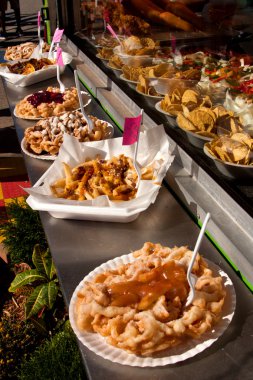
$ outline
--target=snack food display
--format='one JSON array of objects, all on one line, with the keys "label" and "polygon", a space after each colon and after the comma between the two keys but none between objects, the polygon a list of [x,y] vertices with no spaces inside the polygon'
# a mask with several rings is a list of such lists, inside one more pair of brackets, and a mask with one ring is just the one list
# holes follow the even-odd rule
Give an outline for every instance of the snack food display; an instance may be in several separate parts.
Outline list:
[{"label": "snack food display", "polygon": [[140,75],[139,78],[139,82],[138,82],[136,87],[136,91],[144,95],[145,95],[157,98],[161,98],[163,96],[157,92],[152,84],[152,83],[149,78],[146,78],[142,75]]},{"label": "snack food display", "polygon": [[108,67],[113,68],[111,69],[121,70],[124,64],[123,63],[119,56],[115,54],[113,54],[110,58],[108,63]]},{"label": "snack food display", "polygon": [[170,248],[161,245],[148,242],[139,250],[134,252],[129,260],[124,260],[125,264],[117,265],[108,265],[105,270],[96,271],[88,280],[81,283],[71,301],[72,313],[71,317],[77,329],[81,332],[97,333],[105,337],[107,343],[120,349],[139,356],[151,356],[155,353],[166,350],[166,356],[170,358],[170,352],[176,346],[187,346],[188,341],[194,339],[200,339],[202,335],[211,330],[220,319],[226,297],[226,293],[221,276],[213,274],[206,261],[198,254],[192,271],[197,276],[196,288],[196,296],[191,306],[185,307],[185,303],[189,290],[186,274],[192,252],[186,246]]},{"label": "snack food display", "polygon": [[6,64],[7,68],[8,68],[10,73],[16,74],[27,75],[35,71],[41,70],[41,69],[51,65],[55,65],[55,61],[44,58],[39,59],[31,58],[30,60],[26,61],[21,61],[14,64]]},{"label": "snack food display", "polygon": [[[74,200],[90,200],[102,195],[107,195],[110,200],[119,200],[124,201],[129,200],[135,197],[137,190],[137,181],[138,177],[131,158],[130,158],[122,154],[120,156],[112,158],[108,160],[103,160],[99,157],[93,160],[89,160],[71,169],[69,165],[63,162],[64,168],[65,178],[61,178],[50,185],[52,193],[58,198],[62,198]],[[152,179],[153,173],[150,168],[150,176],[145,171],[145,179]]]},{"label": "snack food display", "polygon": [[185,89],[183,81],[172,80],[171,85],[171,89],[170,93],[166,94],[164,98],[160,103],[161,110],[166,112],[171,115],[176,116],[183,111],[184,107],[187,107],[188,110],[192,110],[200,106],[211,106],[212,104],[211,100],[210,100],[209,96],[201,96],[200,92],[196,89]]},{"label": "snack food display", "polygon": [[105,47],[101,47],[103,48],[99,48],[98,51],[97,57],[105,60],[109,60],[113,54],[113,49],[111,48]]},{"label": "snack food display", "polygon": [[75,136],[80,142],[92,141],[96,141],[112,137],[113,133],[113,127],[106,122],[95,117],[91,116],[90,117],[94,124],[91,132],[88,129],[87,123],[80,111],[74,111],[70,112],[64,113],[59,116],[50,117],[39,121],[33,126],[26,129],[24,133],[24,139],[25,147],[27,151],[37,155],[42,155],[46,154],[53,155],[57,155],[62,144],[65,133]]},{"label": "snack food display", "polygon": [[72,87],[68,89],[65,89],[65,93],[61,93],[59,88],[55,87],[49,87],[45,90],[42,90],[35,93],[27,96],[22,100],[18,102],[15,108],[15,116],[22,118],[33,119],[43,118],[55,115],[55,116],[59,115],[64,112],[75,110],[79,107],[79,102],[76,88]]},{"label": "snack food display", "polygon": [[157,46],[158,46],[154,40],[148,37],[142,37],[140,38],[136,36],[131,36],[122,41],[121,52],[123,54],[133,55],[137,56],[146,55],[152,55],[154,52]]},{"label": "snack food display", "polygon": [[125,78],[129,80],[138,82],[139,78],[140,75],[146,78],[156,78],[160,77],[163,78],[167,78],[172,76],[174,72],[174,69],[172,65],[164,63],[160,63],[162,64],[157,64],[150,66],[137,66],[137,67],[129,65],[124,65],[122,68],[123,73]]},{"label": "snack food display", "polygon": [[[19,45],[11,46],[7,47],[6,51],[5,52],[4,59],[10,61],[15,61],[23,59],[29,59],[37,46],[35,43],[31,42],[27,42]],[[42,52],[48,52],[51,46],[44,42]]]},{"label": "snack food display", "polygon": [[243,126],[239,118],[235,116],[233,112],[227,110],[222,106],[217,106],[207,107],[202,105],[197,107],[190,111],[185,105],[183,108],[183,112],[179,112],[177,119],[177,123],[179,127],[188,131],[193,132],[197,135],[209,137],[214,138],[218,135],[228,135],[232,132],[233,133],[241,132],[243,130]]},{"label": "snack food display", "polygon": [[205,149],[214,157],[225,162],[240,165],[251,165],[253,168],[253,138],[248,133],[244,132],[237,132],[224,136],[219,136],[214,139],[209,143],[205,144]]}]

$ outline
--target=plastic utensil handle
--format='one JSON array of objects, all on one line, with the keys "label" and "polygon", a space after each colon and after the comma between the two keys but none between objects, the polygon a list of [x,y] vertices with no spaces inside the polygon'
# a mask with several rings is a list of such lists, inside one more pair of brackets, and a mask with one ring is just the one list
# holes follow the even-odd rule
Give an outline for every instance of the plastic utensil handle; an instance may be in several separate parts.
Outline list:
[{"label": "plastic utensil handle", "polygon": [[195,246],[192,257],[191,261],[188,268],[188,273],[192,273],[191,272],[197,253],[203,238],[205,232],[206,226],[210,218],[210,213],[207,213],[204,221],[202,226],[196,243]]},{"label": "plastic utensil handle", "polygon": [[74,74],[75,82],[77,90],[78,97],[82,114],[85,119],[87,123],[87,126],[90,133],[92,129],[92,127],[90,125],[88,118],[85,113],[82,98],[81,93],[79,80],[77,72],[77,70],[74,70]]}]

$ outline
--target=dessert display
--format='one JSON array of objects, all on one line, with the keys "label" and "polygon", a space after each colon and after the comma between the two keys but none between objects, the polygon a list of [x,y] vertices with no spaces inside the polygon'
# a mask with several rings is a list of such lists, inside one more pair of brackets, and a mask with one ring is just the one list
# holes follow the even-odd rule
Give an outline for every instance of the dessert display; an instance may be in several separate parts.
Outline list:
[{"label": "dessert display", "polygon": [[4,57],[5,60],[12,60],[29,59],[37,45],[36,44],[31,42],[26,42],[28,43],[19,44],[21,45],[11,46],[7,47]]},{"label": "dessert display", "polygon": [[22,118],[34,119],[43,118],[55,115],[55,116],[59,115],[64,112],[76,110],[79,106],[78,94],[76,88],[72,87],[68,89],[65,89],[64,93],[61,93],[59,88],[55,87],[49,87],[45,90],[42,90],[35,93],[27,96],[22,100],[18,102],[15,108],[15,116]]},{"label": "dessert display", "polygon": [[[10,61],[15,61],[23,59],[29,59],[37,46],[38,45],[32,42],[27,42],[19,45],[11,46],[7,47],[6,51],[5,52],[4,59]],[[42,52],[49,52],[50,48],[50,44],[49,46],[46,42],[43,42],[43,45]]]},{"label": "dessert display", "polygon": [[55,61],[50,60],[46,58],[37,59],[33,58],[27,61],[20,61],[14,64],[2,64],[2,66],[7,66],[10,72],[14,74],[27,75],[35,71],[37,71],[47,67],[47,66],[54,65]]},{"label": "dessert display", "polygon": [[225,136],[221,136],[217,137],[210,142],[205,144],[205,148],[213,157],[223,161],[224,162],[233,164],[242,165],[253,166],[253,138],[247,132],[242,131],[238,132],[233,132]]},{"label": "dessert display", "polygon": [[220,320],[225,299],[226,293],[222,278],[219,274],[214,274],[207,263],[199,253],[193,266],[193,273],[197,279],[195,287],[196,295],[191,305],[185,306],[186,301],[189,291],[189,287],[186,275],[187,269],[193,252],[185,246],[170,248],[157,244],[146,242],[142,248],[134,252],[125,264],[107,266],[105,270],[96,271],[88,281],[83,281],[72,299],[74,323],[79,332],[96,333],[105,338],[107,343],[131,354],[147,357],[166,350],[166,356],[170,356],[170,350],[177,346],[186,346],[193,339],[198,339],[207,332],[212,330]]},{"label": "dessert display", "polygon": [[112,136],[112,128],[108,123],[93,116],[89,116],[93,122],[93,127],[92,131],[89,131],[86,121],[80,111],[65,112],[59,116],[53,116],[39,121],[33,126],[26,129],[24,133],[24,139],[25,147],[27,151],[37,155],[49,154],[50,155],[57,155],[62,144],[63,143],[64,133],[75,136],[80,142],[103,140]]},{"label": "dessert display", "polygon": [[[133,164],[132,159],[122,154],[107,160],[102,159],[99,157],[93,160],[88,160],[72,169],[68,164],[64,163],[63,162],[65,177],[57,180],[50,186],[54,197],[72,200],[90,200],[98,197],[102,195],[107,195],[110,200],[125,201],[132,199],[136,196],[138,176]],[[147,173],[145,173],[146,177],[147,180]],[[152,173],[150,180],[153,176]]]}]

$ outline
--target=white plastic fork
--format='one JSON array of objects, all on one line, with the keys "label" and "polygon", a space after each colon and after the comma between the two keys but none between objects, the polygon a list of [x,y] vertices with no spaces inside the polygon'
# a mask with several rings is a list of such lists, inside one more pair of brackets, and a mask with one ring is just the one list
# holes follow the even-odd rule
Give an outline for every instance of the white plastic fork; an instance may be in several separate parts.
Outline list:
[{"label": "white plastic fork", "polygon": [[204,221],[202,226],[196,243],[195,246],[191,260],[188,267],[187,274],[187,278],[190,288],[190,289],[186,302],[185,307],[189,306],[192,302],[194,298],[195,294],[195,291],[196,277],[191,273],[196,257],[198,251],[203,238],[205,232],[206,226],[210,218],[210,213],[207,213]]},{"label": "white plastic fork", "polygon": [[79,102],[80,104],[80,108],[84,118],[86,120],[89,132],[91,132],[93,128],[93,122],[88,116],[85,112],[84,109],[83,103],[82,96],[80,88],[79,78],[78,77],[77,70],[74,70],[74,74],[75,82],[77,90]]}]

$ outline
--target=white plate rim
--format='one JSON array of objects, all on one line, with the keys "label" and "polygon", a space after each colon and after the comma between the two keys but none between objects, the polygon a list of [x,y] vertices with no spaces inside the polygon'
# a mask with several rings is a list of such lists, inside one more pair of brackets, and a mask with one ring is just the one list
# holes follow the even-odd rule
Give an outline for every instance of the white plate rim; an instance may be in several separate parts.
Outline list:
[{"label": "white plate rim", "polygon": [[164,114],[173,118],[175,118],[178,116],[173,115],[168,112],[164,111],[161,107],[161,101],[160,101],[156,103],[155,106],[156,110]]},{"label": "white plate rim", "polygon": [[110,65],[108,61],[107,66],[107,67],[113,70],[119,71],[123,71],[122,70],[121,68],[117,68]]},{"label": "white plate rim", "polygon": [[[74,305],[78,291],[82,288],[85,281],[89,281],[94,278],[94,276],[108,269],[113,269],[121,265],[126,264],[135,260],[132,253],[126,255],[120,256],[106,262],[97,267],[87,275],[84,278],[75,289],[71,298],[69,309],[69,319],[74,332],[82,343],[86,347],[97,355],[116,363],[138,367],[154,367],[172,364],[188,359],[196,355],[212,345],[225,331],[232,320],[235,311],[236,303],[236,293],[232,282],[228,275],[218,266],[209,260],[205,259],[211,269],[217,271],[221,276],[225,277],[224,286],[230,287],[229,297],[225,297],[224,310],[226,305],[228,309],[227,314],[223,315],[222,319],[214,326],[212,330],[202,335],[203,342],[200,343],[200,339],[190,340],[189,341],[192,347],[187,351],[181,353],[181,355],[166,356],[157,358],[144,357],[140,357],[136,355],[127,353],[127,352],[111,345],[107,344],[105,338],[95,333],[85,333],[79,331],[75,322],[74,309]],[[229,302],[229,306],[225,304]],[[174,350],[178,348],[175,346]]]},{"label": "white plate rim", "polygon": [[52,161],[56,159],[57,157],[57,155],[44,154],[38,155],[40,154],[36,155],[35,153],[32,153],[27,150],[25,137],[24,136],[21,142],[21,148],[23,152],[24,153],[28,156],[30,156],[30,157],[42,160],[47,160]]},{"label": "white plate rim", "polygon": [[137,87],[135,89],[138,94],[139,92],[139,94],[144,96],[147,97],[151,98],[152,99],[161,99],[165,96],[163,95],[158,96],[154,96],[146,94],[145,94],[138,90]]},{"label": "white plate rim", "polygon": [[133,81],[126,78],[125,77],[123,73],[120,75],[120,78],[125,81],[133,84],[137,84],[139,82],[137,81]]}]

